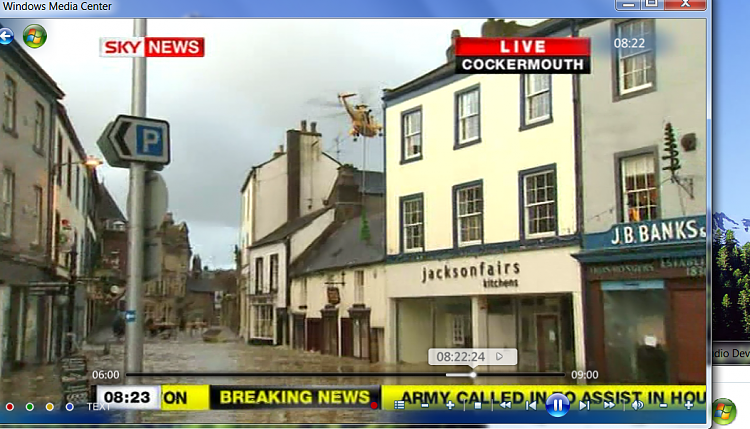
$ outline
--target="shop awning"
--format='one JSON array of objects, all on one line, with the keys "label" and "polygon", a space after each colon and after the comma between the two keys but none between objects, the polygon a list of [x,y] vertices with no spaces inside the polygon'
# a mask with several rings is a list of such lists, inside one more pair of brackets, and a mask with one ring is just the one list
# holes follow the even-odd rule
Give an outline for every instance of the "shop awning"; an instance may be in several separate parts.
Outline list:
[{"label": "shop awning", "polygon": [[628,261],[643,260],[650,260],[668,258],[676,258],[707,257],[707,248],[705,243],[692,243],[690,244],[674,244],[637,246],[628,248],[618,249],[607,248],[607,249],[584,250],[572,256],[582,263],[604,263]]}]

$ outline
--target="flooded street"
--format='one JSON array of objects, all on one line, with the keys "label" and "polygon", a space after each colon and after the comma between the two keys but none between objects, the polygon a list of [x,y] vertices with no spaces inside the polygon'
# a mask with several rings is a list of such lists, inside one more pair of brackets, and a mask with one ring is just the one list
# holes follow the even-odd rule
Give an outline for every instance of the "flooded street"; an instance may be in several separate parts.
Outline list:
[{"label": "flooded street", "polygon": [[[448,378],[441,374],[447,371],[469,372],[470,367],[433,367],[418,365],[398,365],[374,364],[356,359],[336,357],[278,347],[264,346],[250,346],[239,342],[207,343],[183,333],[177,340],[147,340],[144,349],[143,372],[288,372],[291,376],[277,377],[158,377],[143,378],[140,383],[146,385],[174,384],[255,385],[293,386],[326,385],[435,384],[519,384],[517,379],[493,378],[480,379]],[[204,412],[156,411],[143,412],[143,423],[257,423],[261,424],[296,423],[369,423],[383,418],[383,411],[329,409],[325,410],[305,409],[281,410],[265,410],[210,411]],[[48,402],[59,403],[61,396],[59,382],[53,365],[23,369],[5,375],[0,392],[0,402],[12,402],[18,405],[33,402],[37,408]],[[97,370],[119,370],[121,376],[120,380],[107,381],[91,380],[91,384],[125,384],[124,369],[124,344],[115,342],[111,345],[109,354],[103,354],[103,346],[90,346],[85,349],[89,360],[89,372]],[[291,375],[302,372],[362,372],[431,371],[439,372],[435,377],[306,377]],[[523,384],[544,383],[543,380],[525,380]],[[560,383],[559,379],[550,379],[547,383]]]}]

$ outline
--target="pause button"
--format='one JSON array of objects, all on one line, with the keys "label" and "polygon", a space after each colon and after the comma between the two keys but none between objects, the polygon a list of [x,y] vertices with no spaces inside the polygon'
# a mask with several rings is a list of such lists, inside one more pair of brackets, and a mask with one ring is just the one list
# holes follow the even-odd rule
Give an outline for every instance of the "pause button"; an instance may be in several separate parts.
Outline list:
[{"label": "pause button", "polygon": [[560,393],[554,393],[547,398],[546,405],[546,409],[549,414],[554,417],[561,417],[567,414],[570,409],[570,402],[566,396]]}]

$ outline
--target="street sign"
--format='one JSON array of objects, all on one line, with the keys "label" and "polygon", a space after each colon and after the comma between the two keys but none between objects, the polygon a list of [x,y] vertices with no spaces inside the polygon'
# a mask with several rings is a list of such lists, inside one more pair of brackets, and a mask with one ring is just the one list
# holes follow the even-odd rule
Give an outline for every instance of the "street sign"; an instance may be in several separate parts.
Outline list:
[{"label": "street sign", "polygon": [[[145,181],[145,194],[144,198],[146,209],[144,212],[144,228],[146,231],[160,227],[167,212],[168,208],[168,190],[166,182],[159,173],[151,171],[147,171]],[[130,194],[128,194],[127,203],[127,209],[129,214],[131,209],[130,207],[131,201]]]},{"label": "street sign", "polygon": [[159,278],[162,270],[162,261],[160,249],[160,244],[161,238],[156,235],[156,231],[152,229],[152,232],[144,237],[143,268],[143,281],[149,281],[154,280]]},{"label": "street sign", "polygon": [[148,164],[152,169],[160,170],[171,161],[170,130],[169,123],[163,120],[125,115],[119,115],[115,120],[107,126],[97,142],[109,165],[120,168],[128,168],[132,162],[140,162]]}]

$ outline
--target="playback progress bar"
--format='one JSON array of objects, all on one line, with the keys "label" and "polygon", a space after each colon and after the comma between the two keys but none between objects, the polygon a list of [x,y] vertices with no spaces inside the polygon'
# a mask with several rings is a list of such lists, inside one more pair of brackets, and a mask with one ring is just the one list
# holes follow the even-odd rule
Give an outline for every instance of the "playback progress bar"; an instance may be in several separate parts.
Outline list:
[{"label": "playback progress bar", "polygon": [[554,378],[565,377],[565,372],[477,372],[455,373],[433,372],[128,372],[125,376],[132,377],[369,377],[373,378],[382,377],[473,377],[537,377]]}]

